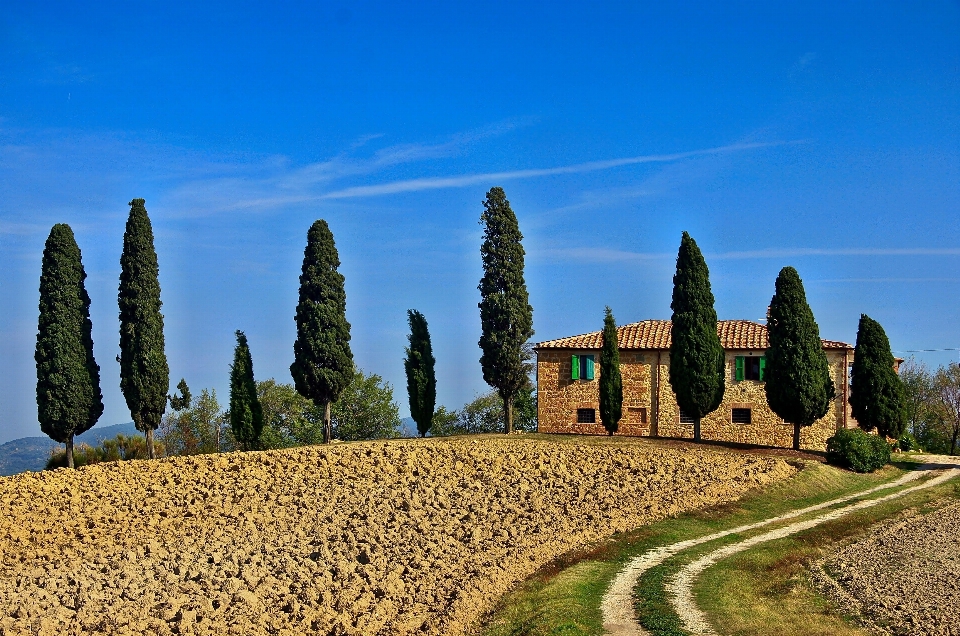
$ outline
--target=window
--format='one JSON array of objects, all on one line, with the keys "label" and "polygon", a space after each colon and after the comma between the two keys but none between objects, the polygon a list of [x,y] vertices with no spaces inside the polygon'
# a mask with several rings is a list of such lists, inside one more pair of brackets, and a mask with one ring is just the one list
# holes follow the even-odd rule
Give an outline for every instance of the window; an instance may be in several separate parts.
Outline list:
[{"label": "window", "polygon": [[573,355],[571,362],[571,379],[575,380],[579,379],[588,380],[593,380],[595,377],[595,355]]},{"label": "window", "polygon": [[577,408],[577,423],[596,423],[596,410],[591,408]]},{"label": "window", "polygon": [[731,414],[731,421],[735,424],[752,424],[752,410],[749,408],[733,408]]},{"label": "window", "polygon": [[756,381],[764,381],[765,371],[765,356],[737,356],[735,359],[735,381],[751,380]]},{"label": "window", "polygon": [[681,424],[695,424],[695,419],[691,416],[687,414],[681,409],[679,412],[679,420]]},{"label": "window", "polygon": [[628,423],[637,424],[647,424],[647,409],[644,407],[628,407],[627,411],[628,419]]}]

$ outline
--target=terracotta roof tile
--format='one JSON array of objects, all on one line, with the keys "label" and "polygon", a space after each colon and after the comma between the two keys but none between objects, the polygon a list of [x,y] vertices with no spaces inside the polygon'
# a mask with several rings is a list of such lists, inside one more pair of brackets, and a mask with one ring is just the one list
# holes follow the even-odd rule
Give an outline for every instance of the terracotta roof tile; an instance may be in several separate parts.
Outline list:
[{"label": "terracotta roof tile", "polygon": [[[647,320],[618,326],[618,343],[620,349],[653,349],[668,350],[671,344],[671,320]],[[767,349],[769,343],[766,325],[744,320],[718,320],[717,331],[724,349],[733,350]],[[602,333],[597,331],[586,334],[541,342],[536,345],[534,349],[601,349]],[[852,345],[838,341],[822,340],[825,349],[853,349]]]}]

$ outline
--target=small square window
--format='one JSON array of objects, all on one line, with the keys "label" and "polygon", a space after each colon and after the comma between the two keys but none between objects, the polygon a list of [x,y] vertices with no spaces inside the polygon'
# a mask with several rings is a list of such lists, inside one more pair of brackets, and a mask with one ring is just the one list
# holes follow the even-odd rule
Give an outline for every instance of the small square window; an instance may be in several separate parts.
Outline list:
[{"label": "small square window", "polygon": [[647,409],[644,407],[630,407],[627,409],[628,419],[628,423],[639,424],[647,424]]},{"label": "small square window", "polygon": [[596,423],[596,410],[591,408],[577,408],[577,423]]},{"label": "small square window", "polygon": [[731,421],[735,424],[752,424],[752,409],[748,408],[732,408]]},{"label": "small square window", "polygon": [[695,424],[695,419],[691,416],[687,414],[681,409],[679,413],[679,420],[681,424]]}]

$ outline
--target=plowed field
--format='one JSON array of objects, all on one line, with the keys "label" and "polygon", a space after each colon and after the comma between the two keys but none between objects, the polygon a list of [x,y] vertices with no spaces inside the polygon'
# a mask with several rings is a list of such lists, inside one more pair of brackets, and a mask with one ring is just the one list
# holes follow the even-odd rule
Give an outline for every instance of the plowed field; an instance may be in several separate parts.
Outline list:
[{"label": "plowed field", "polygon": [[716,450],[664,447],[638,440],[588,440],[490,436],[486,437],[369,442],[287,450],[120,463],[0,478],[0,634],[76,634],[97,632],[127,634],[459,634],[476,621],[506,589],[558,555],[598,539],[682,511],[739,497],[747,490],[791,475],[795,470],[779,459]]}]

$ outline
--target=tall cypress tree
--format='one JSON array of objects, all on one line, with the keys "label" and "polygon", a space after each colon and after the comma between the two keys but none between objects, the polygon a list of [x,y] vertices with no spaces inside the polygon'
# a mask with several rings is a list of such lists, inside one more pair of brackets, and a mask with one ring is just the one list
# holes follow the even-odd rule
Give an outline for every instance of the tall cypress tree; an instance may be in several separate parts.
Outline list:
[{"label": "tall cypress tree", "polygon": [[899,438],[906,426],[906,397],[903,384],[895,370],[895,363],[885,331],[879,323],[862,314],[859,322],[854,360],[851,375],[851,388],[850,403],[853,415],[862,429],[868,432],[876,428],[880,435]]},{"label": "tall cypress tree", "polygon": [[408,322],[411,330],[408,336],[409,345],[405,350],[407,356],[404,362],[411,416],[416,423],[419,434],[423,437],[430,431],[436,403],[436,390],[435,359],[432,353],[432,346],[426,318],[417,310],[408,310]]},{"label": "tall cypress tree", "polygon": [[350,346],[350,325],[345,316],[346,298],[343,276],[337,270],[340,264],[332,233],[324,220],[318,220],[309,228],[300,279],[299,301],[296,310],[297,338],[294,344],[295,361],[290,367],[297,391],[302,395],[324,406],[324,443],[329,443],[332,434],[330,406],[350,383],[354,377],[353,358]]},{"label": "tall cypress tree", "polygon": [[599,397],[599,406],[601,421],[610,436],[617,432],[622,414],[623,391],[619,357],[617,334],[617,327],[610,307],[606,307],[602,337],[602,348],[600,356]]},{"label": "tall cypress tree", "polygon": [[37,394],[38,414],[41,430],[55,441],[66,444],[67,467],[74,468],[73,437],[93,427],[104,410],[100,385],[99,368],[93,356],[92,326],[89,309],[90,301],[84,283],[86,276],[81,260],[81,253],[71,228],[65,224],[57,224],[52,228],[44,248],[41,274],[38,331],[35,357],[37,372]]},{"label": "tall cypress tree", "polygon": [[725,389],[725,366],[724,353],[717,331],[717,318],[707,265],[696,243],[687,232],[683,232],[678,254],[671,307],[673,311],[672,317],[669,379],[679,406],[683,412],[694,419],[694,439],[699,441],[701,436],[701,419],[718,407],[722,401]]},{"label": "tall cypress tree", "polygon": [[257,395],[256,384],[254,377],[252,357],[245,334],[237,329],[235,333],[237,341],[233,363],[230,368],[230,418],[232,431],[242,450],[257,450],[264,423],[262,407]]},{"label": "tall cypress tree", "polygon": [[826,414],[835,395],[835,387],[830,377],[827,359],[812,311],[807,302],[801,279],[794,267],[783,267],[775,283],[775,293],[771,301],[768,318],[769,347],[766,352],[765,391],[770,408],[785,421],[794,424],[793,448],[799,451],[801,427],[809,426]]},{"label": "tall cypress tree", "polygon": [[480,360],[484,380],[497,390],[504,404],[505,433],[513,433],[513,407],[516,396],[529,382],[530,359],[531,355],[526,342],[534,335],[532,310],[523,274],[525,254],[517,219],[501,187],[493,187],[486,195],[481,221],[484,226],[484,241],[480,249],[484,273],[479,285],[481,300],[479,304],[482,334],[479,343],[482,353]]},{"label": "tall cypress tree", "polygon": [[166,406],[169,387],[169,369],[164,349],[163,316],[160,312],[161,307],[158,263],[151,224],[145,206],[145,199],[135,199],[130,202],[130,211],[124,234],[118,299],[120,326],[120,387],[137,429],[145,433],[148,457],[155,458],[153,432],[158,428]]}]

